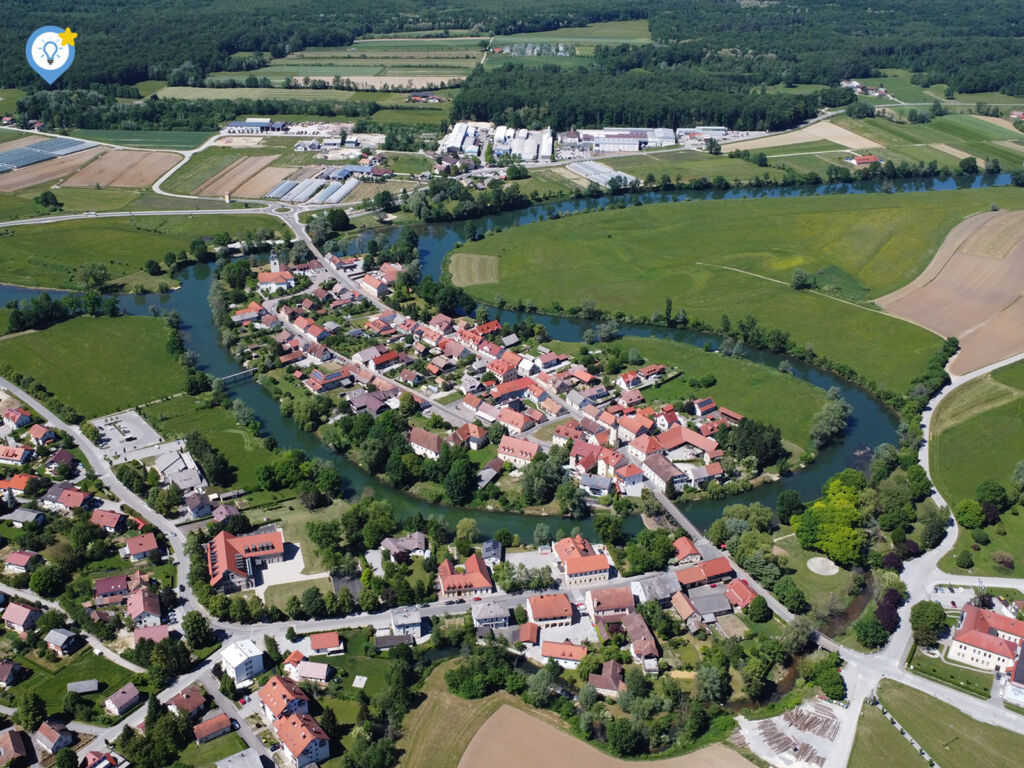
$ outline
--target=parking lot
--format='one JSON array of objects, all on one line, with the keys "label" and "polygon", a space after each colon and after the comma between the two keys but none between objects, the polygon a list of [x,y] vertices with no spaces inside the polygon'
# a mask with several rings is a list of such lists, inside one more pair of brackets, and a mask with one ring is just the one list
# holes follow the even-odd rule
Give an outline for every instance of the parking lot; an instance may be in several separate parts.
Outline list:
[{"label": "parking lot", "polygon": [[90,422],[100,431],[101,440],[100,449],[108,460],[116,458],[122,461],[151,456],[156,452],[152,449],[164,440],[136,411],[130,410],[101,417]]}]

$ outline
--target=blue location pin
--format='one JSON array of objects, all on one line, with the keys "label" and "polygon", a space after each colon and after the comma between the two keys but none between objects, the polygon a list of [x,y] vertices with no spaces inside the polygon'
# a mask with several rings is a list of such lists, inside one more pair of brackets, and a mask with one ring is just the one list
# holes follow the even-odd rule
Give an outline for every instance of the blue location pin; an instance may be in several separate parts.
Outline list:
[{"label": "blue location pin", "polygon": [[56,81],[70,66],[74,59],[75,53],[75,45],[65,45],[59,36],[66,31],[54,26],[44,26],[34,31],[26,43],[26,54],[29,65],[45,80],[50,84]]}]

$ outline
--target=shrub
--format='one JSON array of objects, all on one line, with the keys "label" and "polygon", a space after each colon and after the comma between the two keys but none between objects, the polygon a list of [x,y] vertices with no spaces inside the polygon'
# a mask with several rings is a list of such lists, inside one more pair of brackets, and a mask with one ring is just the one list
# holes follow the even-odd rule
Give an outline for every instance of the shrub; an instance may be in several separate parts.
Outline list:
[{"label": "shrub", "polygon": [[1011,570],[1014,568],[1014,559],[1012,555],[1004,551],[996,551],[991,554],[992,560],[997,564]]},{"label": "shrub", "polygon": [[983,546],[989,544],[991,540],[987,532],[980,529],[976,529],[971,532],[973,538],[976,543]]},{"label": "shrub", "polygon": [[884,604],[878,606],[875,611],[875,616],[883,628],[890,634],[896,631],[900,622],[896,607],[891,604]]},{"label": "shrub", "polygon": [[767,602],[763,596],[757,595],[747,607],[744,611],[750,620],[756,623],[765,623],[771,620],[772,616],[772,612],[768,606]]},{"label": "shrub", "polygon": [[954,515],[958,523],[964,527],[969,529],[980,528],[984,520],[981,504],[973,499],[965,499],[957,504],[954,508]]},{"label": "shrub", "polygon": [[973,557],[969,550],[964,550],[957,554],[955,560],[957,567],[964,569],[972,568],[974,564]]}]

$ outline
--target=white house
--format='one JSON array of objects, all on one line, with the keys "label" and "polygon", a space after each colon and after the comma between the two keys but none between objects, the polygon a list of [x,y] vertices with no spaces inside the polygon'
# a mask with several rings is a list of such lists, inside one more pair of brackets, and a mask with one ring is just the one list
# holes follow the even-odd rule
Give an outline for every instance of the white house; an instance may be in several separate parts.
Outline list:
[{"label": "white house", "polygon": [[961,615],[959,625],[954,633],[948,655],[950,660],[996,672],[1006,672],[1014,665],[1019,655],[1024,636],[1024,621],[1009,618],[993,611],[978,608],[974,606],[966,606]]},{"label": "white house", "polygon": [[222,652],[222,665],[226,674],[230,675],[236,683],[252,679],[264,671],[263,653],[251,639],[243,639],[224,648]]}]

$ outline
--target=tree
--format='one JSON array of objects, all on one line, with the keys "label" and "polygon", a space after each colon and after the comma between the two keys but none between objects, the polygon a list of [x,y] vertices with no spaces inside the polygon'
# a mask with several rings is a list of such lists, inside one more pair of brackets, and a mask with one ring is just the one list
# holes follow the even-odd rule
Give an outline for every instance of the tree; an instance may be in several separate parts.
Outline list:
[{"label": "tree", "polygon": [[698,701],[705,702],[724,703],[729,697],[731,690],[727,672],[717,665],[709,663],[703,663],[697,668],[695,694]]},{"label": "tree", "polygon": [[799,492],[795,490],[789,489],[780,493],[777,499],[776,510],[781,525],[788,525],[792,515],[802,514],[804,510],[804,506],[800,499]]},{"label": "tree", "polygon": [[80,272],[81,279],[87,288],[97,290],[101,289],[110,281],[110,274],[109,270],[105,265],[94,262],[89,262],[82,265]]},{"label": "tree", "polygon": [[470,500],[476,488],[476,471],[474,466],[468,458],[463,457],[455,460],[451,465],[443,481],[444,491],[453,505],[462,505]]},{"label": "tree", "polygon": [[230,675],[226,674],[220,679],[219,689],[222,694],[228,698],[234,700],[237,696],[237,689],[233,678]]},{"label": "tree", "polygon": [[757,595],[746,608],[744,612],[750,620],[756,623],[765,623],[771,620],[772,616],[772,612],[763,596]]},{"label": "tree", "polygon": [[475,541],[480,537],[479,527],[476,519],[467,517],[459,520],[456,526],[456,539],[471,542]]},{"label": "tree", "polygon": [[716,139],[712,138],[708,138],[705,142],[708,153],[712,155],[720,155],[722,151],[720,143]]},{"label": "tree", "polygon": [[795,290],[806,290],[814,287],[814,281],[806,271],[800,268],[796,268],[793,272],[791,280],[791,287]]},{"label": "tree", "polygon": [[1011,478],[1011,485],[1018,494],[1024,491],[1024,460],[1020,460],[1015,466]]},{"label": "tree", "polygon": [[182,619],[182,628],[186,642],[190,648],[194,650],[211,644],[211,633],[208,618],[198,611],[188,611]]},{"label": "tree", "polygon": [[555,494],[555,498],[563,515],[576,519],[581,519],[589,515],[589,507],[586,500],[586,493],[574,482],[568,481],[559,485]]},{"label": "tree", "polygon": [[854,628],[857,639],[864,646],[871,649],[880,647],[887,642],[890,634],[882,625],[874,613],[866,613],[859,618],[854,624]]},{"label": "tree", "polygon": [[30,589],[45,598],[53,597],[62,593],[68,585],[68,580],[62,569],[53,564],[48,563],[33,571],[29,583]]},{"label": "tree", "polygon": [[350,227],[350,221],[346,211],[342,208],[335,208],[326,212],[325,216],[329,225],[333,231],[338,232],[344,231]]},{"label": "tree", "polygon": [[984,481],[978,485],[975,496],[976,500],[983,505],[988,504],[994,505],[1000,512],[1006,509],[1009,505],[1009,497],[1005,488],[999,483],[990,479]]},{"label": "tree", "polygon": [[808,650],[814,643],[816,634],[814,629],[807,620],[802,617],[798,617],[786,625],[781,638],[782,645],[789,654],[794,656],[802,654]]},{"label": "tree", "polygon": [[538,523],[535,527],[533,534],[534,545],[540,547],[540,546],[551,543],[551,533],[550,526],[545,523]]},{"label": "tree", "polygon": [[807,612],[810,606],[807,601],[804,593],[790,575],[785,575],[776,582],[774,590],[775,595],[784,606],[791,611],[798,614]]},{"label": "tree", "polygon": [[24,692],[17,698],[17,711],[11,718],[26,731],[35,732],[47,716],[46,703],[36,692]]},{"label": "tree", "polygon": [[616,718],[609,723],[606,730],[606,737],[609,746],[615,754],[625,757],[638,754],[646,747],[644,735],[635,724],[630,720],[622,718]]},{"label": "tree", "polygon": [[62,206],[54,193],[50,190],[45,190],[33,199],[35,203],[50,210],[59,210]]},{"label": "tree", "polygon": [[984,518],[982,508],[980,503],[972,499],[964,499],[954,507],[954,515],[958,523],[965,528],[972,529],[979,528],[984,524]]},{"label": "tree", "polygon": [[959,169],[962,175],[975,175],[979,173],[979,169],[977,159],[973,157],[966,157],[959,161]]},{"label": "tree", "polygon": [[915,641],[919,646],[928,647],[935,647],[938,643],[939,634],[945,623],[946,617],[944,609],[940,603],[933,601],[921,601],[912,606],[910,616],[910,622]]},{"label": "tree", "polygon": [[55,768],[77,768],[78,764],[77,758],[75,753],[70,747],[65,747],[57,752],[54,764]]}]

